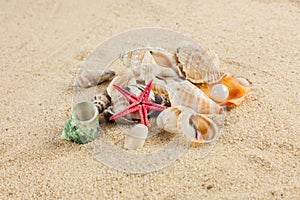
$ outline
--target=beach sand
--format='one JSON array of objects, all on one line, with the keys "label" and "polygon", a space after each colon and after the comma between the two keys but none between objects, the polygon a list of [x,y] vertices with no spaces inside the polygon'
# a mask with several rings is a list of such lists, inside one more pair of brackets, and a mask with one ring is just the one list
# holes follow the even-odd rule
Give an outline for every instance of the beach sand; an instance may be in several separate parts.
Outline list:
[{"label": "beach sand", "polygon": [[[0,87],[1,96],[0,123],[1,136],[0,145],[0,199],[133,199],[300,199],[300,136],[299,131],[300,107],[299,102],[300,68],[300,1],[243,0],[239,1],[228,0],[175,2],[171,1],[111,1],[43,1],[0,1],[0,8],[0,66],[1,70]],[[158,27],[167,28],[181,33],[201,44],[205,45],[217,52],[222,65],[233,75],[248,78],[252,83],[252,90],[245,102],[227,113],[225,126],[222,134],[211,153],[203,159],[197,158],[197,149],[191,147],[183,157],[164,169],[146,174],[127,174],[108,168],[92,157],[84,146],[68,142],[60,138],[65,120],[70,116],[70,108],[72,104],[72,87],[81,63],[85,60],[91,51],[101,43],[115,35],[128,30],[142,27]]]}]

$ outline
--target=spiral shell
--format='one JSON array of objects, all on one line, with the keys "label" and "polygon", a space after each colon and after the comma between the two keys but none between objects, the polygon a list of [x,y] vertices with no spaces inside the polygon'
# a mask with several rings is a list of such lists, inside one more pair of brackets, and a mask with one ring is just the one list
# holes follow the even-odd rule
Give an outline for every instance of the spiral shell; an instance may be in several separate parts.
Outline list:
[{"label": "spiral shell", "polygon": [[98,94],[93,97],[92,102],[97,108],[99,112],[100,113],[101,113],[106,109],[107,109],[110,104],[110,98],[108,94],[106,93],[108,92],[104,92],[99,94]]},{"label": "spiral shell", "polygon": [[215,140],[219,134],[218,126],[210,119],[204,115],[196,113],[195,111],[189,108],[182,106],[176,106],[174,107],[170,107],[161,112],[157,118],[156,122],[158,126],[168,132],[182,134],[186,135],[189,140],[193,142],[200,143],[209,143],[215,141]]},{"label": "spiral shell", "polygon": [[188,80],[194,83],[204,83],[211,84],[216,82],[220,80],[223,75],[220,70],[220,63],[218,58],[216,54],[208,48],[204,48],[200,46],[190,45],[183,45],[177,49],[177,53],[176,54],[178,58],[179,63],[179,73],[183,76]]},{"label": "spiral shell", "polygon": [[82,87],[85,88],[96,86],[101,83],[107,80],[109,80],[113,77],[115,76],[115,72],[110,70],[85,70],[81,72],[76,80],[75,85],[76,86]]},{"label": "spiral shell", "polygon": [[223,112],[223,108],[208,97],[207,95],[194,85],[188,81],[184,80],[186,81],[179,82],[175,82],[167,85],[167,89],[169,98],[171,103],[171,106],[183,106],[188,107],[192,109],[196,112],[202,114],[218,114]]}]

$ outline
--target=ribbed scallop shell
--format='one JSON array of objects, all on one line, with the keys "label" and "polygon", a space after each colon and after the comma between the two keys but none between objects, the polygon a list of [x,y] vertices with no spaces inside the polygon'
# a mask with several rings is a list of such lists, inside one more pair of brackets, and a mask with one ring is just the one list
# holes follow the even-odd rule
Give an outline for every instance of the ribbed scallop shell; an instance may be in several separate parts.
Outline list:
[{"label": "ribbed scallop shell", "polygon": [[178,58],[179,63],[179,73],[183,76],[188,80],[194,83],[205,83],[210,84],[214,83],[218,81],[222,78],[222,74],[220,71],[220,63],[218,58],[216,54],[208,48],[204,48],[200,46],[189,45],[185,45],[178,48],[176,54]]},{"label": "ribbed scallop shell", "polygon": [[175,82],[167,85],[167,89],[169,98],[171,103],[171,106],[183,106],[188,107],[192,109],[196,112],[202,114],[218,114],[223,112],[223,108],[212,100],[197,87],[188,81],[184,80],[186,81],[179,82]]}]

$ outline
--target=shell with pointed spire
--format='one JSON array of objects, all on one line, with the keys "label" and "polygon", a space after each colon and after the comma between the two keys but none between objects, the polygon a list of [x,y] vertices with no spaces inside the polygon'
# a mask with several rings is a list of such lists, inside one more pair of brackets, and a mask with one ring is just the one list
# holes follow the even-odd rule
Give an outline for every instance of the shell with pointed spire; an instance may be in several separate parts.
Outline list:
[{"label": "shell with pointed spire", "polygon": [[196,112],[202,114],[219,114],[223,112],[223,108],[212,100],[203,92],[197,87],[188,81],[186,79],[185,81],[179,82],[175,82],[167,85],[167,89],[170,102],[171,102],[171,106],[183,106],[188,107],[192,109]]}]

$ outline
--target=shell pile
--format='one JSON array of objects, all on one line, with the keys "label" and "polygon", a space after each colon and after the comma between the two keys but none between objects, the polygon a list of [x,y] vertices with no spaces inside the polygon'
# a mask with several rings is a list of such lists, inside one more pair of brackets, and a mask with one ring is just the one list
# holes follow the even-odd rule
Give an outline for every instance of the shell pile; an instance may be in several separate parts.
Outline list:
[{"label": "shell pile", "polygon": [[[169,50],[160,48],[148,48],[138,49],[120,54],[120,59],[124,66],[124,72],[115,76],[115,72],[107,70],[95,73],[90,71],[82,72],[76,83],[82,87],[88,87],[97,85],[107,80],[112,80],[104,93],[96,95],[92,100],[100,112],[110,116],[127,107],[129,103],[112,85],[117,85],[136,95],[141,93],[149,81],[153,81],[152,91],[148,100],[169,107],[162,112],[153,114],[148,113],[148,117],[157,117],[156,122],[157,126],[168,132],[182,134],[186,135],[190,141],[198,143],[209,143],[215,141],[219,134],[218,126],[207,116],[213,114],[218,115],[224,113],[224,107],[231,104],[240,105],[249,91],[249,84],[246,79],[240,78],[235,78],[222,71],[219,59],[215,53],[210,49],[189,44],[185,44],[173,50]],[[124,123],[140,121],[138,115],[122,117]]]}]

